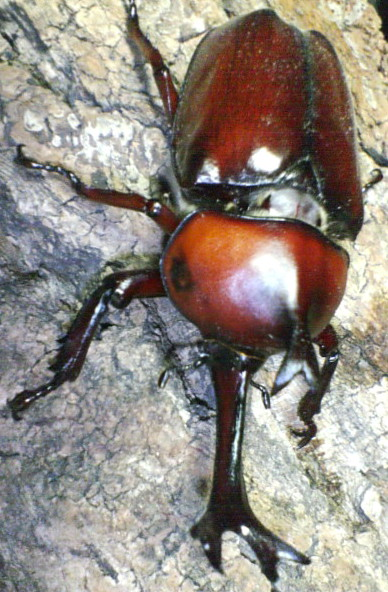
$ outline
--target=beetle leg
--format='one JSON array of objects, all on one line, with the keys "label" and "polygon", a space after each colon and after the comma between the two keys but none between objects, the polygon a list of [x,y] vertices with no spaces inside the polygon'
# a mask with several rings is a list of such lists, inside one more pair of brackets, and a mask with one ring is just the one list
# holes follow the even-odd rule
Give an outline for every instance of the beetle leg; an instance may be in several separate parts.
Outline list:
[{"label": "beetle leg", "polygon": [[148,61],[152,68],[155,81],[164,106],[164,111],[172,124],[178,103],[178,93],[173,82],[170,71],[164,63],[163,59],[159,51],[155,48],[144,34],[140,28],[138,18],[135,0],[124,0],[124,3],[128,18],[127,20],[128,40],[134,42],[146,61]]},{"label": "beetle leg", "polygon": [[339,359],[338,342],[337,336],[332,326],[328,325],[313,341],[319,345],[320,350],[320,354],[325,360],[317,383],[301,399],[298,406],[298,416],[307,426],[305,430],[293,430],[293,434],[301,438],[297,448],[305,447],[316,434],[317,430],[313,417],[320,412],[322,400],[328,388],[336,368]]},{"label": "beetle leg", "polygon": [[381,153],[380,153],[375,149],[373,147],[369,147],[365,146],[361,141],[361,148],[374,160],[377,165],[385,167],[388,167],[388,158]]},{"label": "beetle leg", "polygon": [[[205,353],[200,353],[193,362],[183,365],[179,365],[179,370],[184,372],[197,369],[207,363],[209,359],[209,354]],[[160,374],[158,381],[158,385],[160,388],[164,388],[168,382],[172,374],[177,371],[178,367],[174,362],[171,362]]]},{"label": "beetle leg", "polygon": [[141,298],[163,296],[165,295],[163,284],[158,270],[137,270],[117,272],[106,277],[102,283],[93,293],[80,310],[69,331],[62,341],[55,361],[49,368],[54,372],[54,376],[51,380],[35,389],[21,391],[8,404],[14,419],[20,419],[20,414],[34,402],[50,393],[66,381],[74,381],[82,369],[90,343],[110,303],[117,308],[122,308],[128,305],[133,298]]},{"label": "beetle leg", "polygon": [[364,185],[362,189],[363,193],[366,193],[370,189],[383,180],[383,175],[381,170],[377,168],[371,171],[370,176],[370,180]]},{"label": "beetle leg", "polygon": [[191,531],[192,536],[199,539],[210,562],[215,568],[221,571],[221,557],[222,533],[228,530],[232,531],[244,538],[256,554],[263,572],[270,582],[274,583],[278,579],[277,566],[281,559],[291,560],[304,564],[311,562],[308,558],[281,540],[258,521],[249,505],[242,470],[242,448],[247,390],[252,376],[259,368],[261,361],[240,354],[232,353],[220,345],[215,345],[214,353],[210,356],[212,376],[216,394],[218,411],[217,416],[217,442],[212,489],[206,512]]},{"label": "beetle leg", "polygon": [[266,387],[258,382],[251,379],[250,383],[253,387],[257,389],[261,392],[263,405],[264,405],[265,409],[270,409],[271,407],[271,402],[270,395]]},{"label": "beetle leg", "polygon": [[173,232],[180,222],[180,219],[166,206],[157,200],[148,199],[141,195],[135,192],[129,191],[125,193],[107,189],[102,189],[90,187],[84,184],[75,174],[60,166],[49,164],[44,164],[36,162],[26,157],[23,152],[23,145],[18,145],[15,162],[31,169],[48,171],[57,173],[67,178],[80,196],[85,197],[93,201],[144,213],[155,221],[163,230],[169,234]]}]

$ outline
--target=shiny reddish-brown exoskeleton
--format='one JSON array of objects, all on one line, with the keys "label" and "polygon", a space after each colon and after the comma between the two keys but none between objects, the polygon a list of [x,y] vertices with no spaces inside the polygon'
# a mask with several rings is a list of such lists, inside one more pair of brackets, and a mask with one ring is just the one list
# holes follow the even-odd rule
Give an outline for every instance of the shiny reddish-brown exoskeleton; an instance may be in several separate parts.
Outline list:
[{"label": "shiny reddish-brown exoskeleton", "polygon": [[[317,432],[312,416],[317,413],[338,361],[337,338],[329,323],[341,300],[345,289],[348,263],[347,253],[333,242],[333,238],[355,238],[362,224],[363,210],[355,152],[354,133],[350,100],[340,65],[331,44],[316,31],[303,33],[279,19],[273,11],[263,10],[235,19],[209,33],[200,44],[192,60],[179,98],[163,59],[140,30],[134,0],[127,0],[129,38],[151,65],[172,130],[172,154],[175,179],[171,184],[172,209],[155,200],[149,200],[134,192],[123,193],[86,187],[74,174],[58,166],[37,163],[25,157],[19,147],[18,161],[28,167],[56,172],[67,176],[78,194],[89,199],[146,213],[171,235],[161,257],[160,269],[124,271],[109,275],[81,309],[56,357],[53,379],[38,388],[19,393],[9,404],[16,419],[30,404],[79,374],[92,338],[109,304],[122,309],[134,298],[167,296],[201,331],[217,397],[217,446],[212,489],[206,512],[192,530],[214,567],[221,568],[221,536],[226,529],[236,532],[250,544],[274,590],[281,558],[307,564],[309,559],[266,529],[251,511],[245,490],[241,458],[246,392],[253,375],[273,352],[286,352],[270,394],[276,394],[300,372],[308,383],[308,391],[300,400],[298,413],[305,426],[299,445],[306,445]],[[312,343],[318,344],[325,361],[320,369]],[[265,407],[271,403],[269,393],[261,386]]]}]

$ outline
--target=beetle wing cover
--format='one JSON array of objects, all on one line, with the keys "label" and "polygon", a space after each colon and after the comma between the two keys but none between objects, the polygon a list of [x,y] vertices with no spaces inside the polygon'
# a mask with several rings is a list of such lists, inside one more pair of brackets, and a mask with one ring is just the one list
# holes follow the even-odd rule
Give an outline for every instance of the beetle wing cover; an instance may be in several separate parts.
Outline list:
[{"label": "beetle wing cover", "polygon": [[312,98],[311,159],[321,186],[325,207],[330,217],[336,219],[341,227],[346,227],[351,238],[355,238],[362,225],[363,219],[363,210],[362,195],[357,163],[353,117],[351,100],[342,69],[332,46],[323,35],[312,30],[308,35],[311,58]]},{"label": "beetle wing cover", "polygon": [[174,124],[175,167],[182,187],[190,189],[197,185],[257,186],[275,183],[306,185],[305,189],[312,192],[327,210],[332,231],[340,235],[355,238],[362,224],[362,197],[357,165],[351,102],[342,70],[332,46],[322,35],[314,31],[305,34],[285,23],[271,10],[261,10],[233,20],[209,33],[202,41],[193,57],[183,88]]},{"label": "beetle wing cover", "polygon": [[303,127],[308,98],[305,84],[306,70],[303,54],[303,36],[295,29],[285,24],[272,11],[262,10],[234,20],[210,32],[198,47],[191,64],[181,97],[175,122],[174,137],[178,175],[183,186],[191,186],[195,183],[220,183],[253,184],[264,175],[272,176],[284,170],[303,155],[304,141]]}]

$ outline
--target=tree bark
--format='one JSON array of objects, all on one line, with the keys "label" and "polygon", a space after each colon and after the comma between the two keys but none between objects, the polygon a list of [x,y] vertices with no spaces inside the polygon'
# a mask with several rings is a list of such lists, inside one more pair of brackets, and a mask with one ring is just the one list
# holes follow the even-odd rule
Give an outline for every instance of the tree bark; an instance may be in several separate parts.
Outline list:
[{"label": "tree bark", "polygon": [[[0,589],[9,592],[61,592],[65,590],[103,592],[270,591],[253,555],[233,534],[226,537],[223,552],[224,576],[214,571],[188,530],[204,510],[210,485],[214,450],[215,408],[207,368],[173,374],[163,390],[156,385],[168,355],[181,366],[196,356],[185,344],[196,343],[198,333],[165,301],[136,301],[125,311],[111,313],[92,347],[80,378],[38,403],[16,424],[4,410],[1,417],[0,538]],[[47,2],[0,0],[0,192],[1,318],[0,395],[3,403],[22,389],[39,385],[49,375],[47,368],[59,338],[90,291],[108,272],[157,260],[163,238],[156,226],[142,215],[81,200],[63,177],[24,170],[13,162],[16,144],[24,144],[26,154],[39,161],[61,164],[95,186],[135,190],[150,196],[149,180],[168,159],[167,124],[151,74],[125,39],[125,14],[120,0]],[[268,528],[313,559],[310,567],[282,566],[279,590],[327,592],[383,592],[388,559],[385,548],[387,431],[386,372],[387,264],[386,179],[366,193],[366,221],[355,245],[348,248],[351,262],[348,290],[334,322],[341,339],[341,361],[317,422],[320,431],[311,445],[299,452],[288,430],[304,385],[298,382],[277,396],[270,412],[264,409],[258,392],[252,389],[245,446],[245,474],[251,506]],[[387,50],[374,9],[364,0],[312,3],[308,0],[274,0],[271,5],[281,17],[302,29],[314,28],[328,37],[338,52],[352,91],[360,142],[381,152],[387,149]],[[270,5],[256,0],[138,1],[140,25],[164,56],[178,84],[182,82],[190,58],[203,32],[233,16]],[[270,387],[280,358],[272,359],[257,379]],[[366,183],[375,163],[360,149],[361,176]]]}]

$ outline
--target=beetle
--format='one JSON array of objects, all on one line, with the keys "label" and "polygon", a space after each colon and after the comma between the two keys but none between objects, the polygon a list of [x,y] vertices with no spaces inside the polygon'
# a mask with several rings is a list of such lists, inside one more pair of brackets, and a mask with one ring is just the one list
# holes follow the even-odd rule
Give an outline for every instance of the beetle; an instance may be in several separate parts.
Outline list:
[{"label": "beetle", "polygon": [[[346,251],[335,241],[356,238],[363,221],[362,192],[358,170],[351,100],[338,58],[328,40],[315,30],[304,33],[282,21],[272,10],[259,10],[235,19],[209,32],[200,43],[192,59],[180,95],[159,52],[140,30],[135,0],[126,0],[129,42],[134,43],[152,67],[167,118],[171,125],[171,148],[174,179],[171,183],[171,205],[130,191],[125,193],[86,186],[75,174],[57,165],[34,162],[18,147],[17,161],[28,168],[58,173],[66,177],[80,197],[140,212],[150,217],[170,236],[160,259],[160,268],[120,271],[107,276],[82,307],[61,346],[52,367],[53,378],[37,388],[22,390],[8,404],[15,420],[32,404],[66,382],[75,380],[83,366],[90,343],[110,304],[118,309],[128,306],[134,298],[168,297],[179,311],[200,329],[204,342],[204,360],[209,365],[217,401],[217,440],[212,487],[206,511],[191,532],[200,542],[211,564],[220,571],[222,560],[221,538],[224,531],[232,530],[248,542],[275,592],[280,560],[288,560],[307,565],[309,558],[273,534],[255,517],[247,498],[241,457],[247,392],[254,375],[272,354],[285,352],[270,394],[261,386],[264,406],[301,372],[309,387],[298,404],[298,415],[307,427],[297,433],[300,447],[307,445],[316,434],[315,418],[339,360],[338,340],[330,322],[345,292],[349,260]],[[320,368],[313,344],[317,344],[324,363]]]}]

